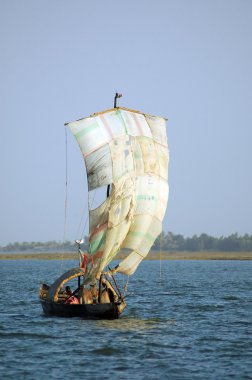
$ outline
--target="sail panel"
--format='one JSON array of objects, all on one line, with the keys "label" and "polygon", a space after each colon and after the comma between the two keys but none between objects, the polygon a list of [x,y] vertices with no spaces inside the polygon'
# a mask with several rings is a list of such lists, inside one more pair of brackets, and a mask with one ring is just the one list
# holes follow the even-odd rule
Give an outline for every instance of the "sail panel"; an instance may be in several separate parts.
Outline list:
[{"label": "sail panel", "polygon": [[131,219],[124,219],[120,224],[108,230],[106,240],[106,245],[104,250],[102,259],[100,265],[100,271],[114,259],[121,247],[122,242],[126,237],[131,223]]},{"label": "sail panel", "polygon": [[139,113],[130,112],[123,110],[117,110],[119,111],[121,116],[124,121],[126,127],[127,133],[128,134],[132,136],[143,136],[147,137],[152,138],[152,134],[151,133],[150,128],[143,114]]},{"label": "sail panel", "polygon": [[131,211],[132,203],[132,197],[130,196],[125,196],[125,197],[121,199],[117,199],[115,203],[111,205],[111,207],[109,211],[109,219],[108,217],[109,223],[109,227],[112,228],[116,227],[118,225],[128,218]]},{"label": "sail panel", "polygon": [[113,182],[116,182],[129,173],[132,173],[134,170],[134,164],[129,136],[123,136],[125,137],[119,139],[117,138],[112,141],[109,146],[110,146],[111,155],[112,159],[113,177]]},{"label": "sail panel", "polygon": [[108,144],[106,144],[86,157],[86,166],[89,191],[99,187],[109,184],[113,183],[112,174],[112,161],[110,151]]},{"label": "sail panel", "polygon": [[101,128],[104,129],[105,133],[109,136],[108,140],[111,141],[112,139],[121,137],[126,135],[127,133],[126,127],[124,121],[121,116],[120,110],[115,109],[110,112],[108,112],[97,117],[98,122]]},{"label": "sail panel", "polygon": [[89,237],[88,262],[86,273],[86,279],[87,283],[91,279],[95,279],[95,276],[92,274],[97,274],[99,271],[101,261],[103,256],[105,244],[106,244],[106,235],[108,227],[106,222],[104,224],[100,226],[100,225],[95,228],[92,232]]},{"label": "sail panel", "polygon": [[89,255],[92,256],[95,252],[100,251],[101,251],[105,243],[107,228],[108,228],[107,223],[104,223],[104,224],[96,228],[92,231],[92,233],[89,238]]},{"label": "sail panel", "polygon": [[122,248],[126,248],[132,250],[137,250],[143,254],[143,256],[147,255],[155,240],[161,231],[162,225],[161,221],[150,216],[144,215],[138,215],[134,217],[134,221],[131,226],[128,233],[126,238],[123,243]]},{"label": "sail panel", "polygon": [[167,181],[165,181],[161,179],[159,182],[159,196],[157,204],[156,215],[157,218],[161,221],[163,220],[166,211],[169,194],[169,187]]},{"label": "sail panel", "polygon": [[145,166],[144,164],[141,146],[139,138],[132,138],[131,141],[131,147],[133,154],[134,165],[136,174],[136,176],[140,176],[144,175]]},{"label": "sail panel", "polygon": [[[121,137],[127,135],[134,136],[143,136],[153,138],[162,144],[166,145],[166,141],[165,120],[161,118],[156,118],[137,113],[124,110],[118,108],[101,115],[96,115],[70,123],[68,125],[78,142],[84,157],[117,137]],[[159,128],[155,127],[155,122],[158,123]]]},{"label": "sail panel", "polygon": [[[101,270],[114,258],[120,248],[123,241],[127,235],[129,229],[132,222],[134,206],[134,197],[135,181],[134,176],[127,173],[124,177],[114,183],[112,187],[112,192],[106,202],[97,209],[90,212],[90,225],[89,244],[91,248],[88,253],[90,258],[88,268],[88,273],[87,282],[91,276],[96,277]],[[102,232],[101,220],[106,226]]]},{"label": "sail panel", "polygon": [[168,173],[169,157],[167,147],[156,142],[155,144],[155,148],[157,153],[157,157],[159,168],[159,176],[163,178],[161,179],[168,181]]},{"label": "sail panel", "polygon": [[89,154],[96,150],[110,141],[110,137],[106,132],[105,128],[101,128],[98,122],[95,118],[90,117],[90,118],[83,119],[78,121],[69,123],[68,125],[75,137],[79,145],[84,157]]},{"label": "sail panel", "polygon": [[146,122],[148,123],[151,133],[151,135],[154,141],[158,142],[158,143],[167,147],[168,145],[166,130],[166,121],[164,118],[147,115],[145,115]]},{"label": "sail panel", "polygon": [[89,231],[90,231],[89,235],[91,235],[93,231],[96,227],[98,227],[108,221],[109,210],[110,204],[110,198],[107,198],[100,206],[95,209],[90,210],[89,213]]},{"label": "sail panel", "polygon": [[122,261],[121,262],[119,266],[114,272],[118,272],[129,276],[133,274],[136,270],[138,266],[144,258],[146,256],[143,256],[140,252],[134,251],[127,256],[127,258]]},{"label": "sail panel", "polygon": [[158,177],[152,176],[142,176],[138,178],[136,188],[136,198],[137,204],[135,214],[141,214],[154,216],[156,215],[157,203],[159,200],[159,182]]},{"label": "sail panel", "polygon": [[132,275],[135,271],[140,262],[147,256],[150,250],[156,239],[162,230],[162,222],[152,217],[147,224],[146,225],[146,215],[140,215],[135,217],[135,222],[133,228],[131,228],[123,244],[123,248],[132,249],[131,253],[124,259],[120,263],[115,271],[127,275]]},{"label": "sail panel", "polygon": [[168,186],[167,182],[162,180],[158,177],[154,176],[139,176],[136,182],[136,204],[135,215],[150,215],[155,217],[161,221],[163,220],[164,215],[166,208],[168,196]]},{"label": "sail panel", "polygon": [[153,174],[161,177],[166,180],[168,176],[168,154],[167,147],[156,142],[149,138],[144,137],[140,137],[132,138],[130,142],[133,155],[134,164],[137,176],[141,176],[148,173]]},{"label": "sail panel", "polygon": [[144,165],[144,172],[146,173],[150,173],[154,174],[159,175],[159,164],[157,156],[156,147],[153,140],[149,138],[148,138],[140,137],[142,138],[138,138],[142,154],[142,158]]}]

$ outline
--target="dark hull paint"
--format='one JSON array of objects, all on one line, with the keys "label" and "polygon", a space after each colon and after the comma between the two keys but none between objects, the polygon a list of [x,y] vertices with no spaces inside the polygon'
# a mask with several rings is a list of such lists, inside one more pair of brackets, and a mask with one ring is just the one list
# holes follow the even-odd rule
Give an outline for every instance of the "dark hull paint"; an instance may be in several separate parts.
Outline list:
[{"label": "dark hull paint", "polygon": [[80,317],[84,319],[118,319],[120,314],[118,309],[118,305],[113,303],[101,304],[70,304],[56,303],[44,300],[40,300],[44,312],[47,316],[68,317]]}]

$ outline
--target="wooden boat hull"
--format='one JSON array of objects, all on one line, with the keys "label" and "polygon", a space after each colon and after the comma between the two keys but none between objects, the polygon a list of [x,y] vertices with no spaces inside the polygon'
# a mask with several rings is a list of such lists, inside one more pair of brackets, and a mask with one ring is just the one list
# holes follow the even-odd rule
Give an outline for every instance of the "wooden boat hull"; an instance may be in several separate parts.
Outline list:
[{"label": "wooden boat hull", "polygon": [[[98,297],[98,289],[97,291],[97,295],[90,292],[92,291],[80,286],[80,280],[84,275],[83,269],[79,268],[72,268],[63,274],[50,286],[42,283],[39,292],[39,298],[44,312],[47,316],[68,317],[79,317],[85,319],[118,319],[120,315],[126,306],[126,304],[121,296],[120,300],[112,285],[106,279],[106,286]],[[76,278],[79,277],[78,286],[75,291],[68,294],[62,290],[64,286],[67,282]],[[79,303],[74,303],[68,302],[73,296]],[[111,297],[109,296],[108,285],[113,291]],[[102,281],[102,275],[99,280]],[[83,291],[87,290],[87,294]],[[99,287],[101,287],[101,281]],[[92,289],[94,290],[94,284]]]},{"label": "wooden boat hull", "polygon": [[84,319],[118,319],[120,314],[120,307],[123,305],[118,305],[114,303],[98,304],[69,304],[57,303],[46,300],[40,300],[44,313],[48,316],[67,317],[80,317]]}]

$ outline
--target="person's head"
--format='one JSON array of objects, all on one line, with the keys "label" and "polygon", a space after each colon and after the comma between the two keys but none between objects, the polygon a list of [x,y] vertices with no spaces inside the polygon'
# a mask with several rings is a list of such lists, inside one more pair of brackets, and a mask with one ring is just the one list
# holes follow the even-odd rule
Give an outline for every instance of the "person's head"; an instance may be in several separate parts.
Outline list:
[{"label": "person's head", "polygon": [[71,293],[71,291],[70,286],[66,286],[66,291],[67,293]]}]

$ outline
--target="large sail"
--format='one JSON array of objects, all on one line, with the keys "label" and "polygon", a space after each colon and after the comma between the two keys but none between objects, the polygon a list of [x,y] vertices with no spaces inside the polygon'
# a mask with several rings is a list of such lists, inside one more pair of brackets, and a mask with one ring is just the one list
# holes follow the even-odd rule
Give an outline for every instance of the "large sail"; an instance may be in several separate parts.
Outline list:
[{"label": "large sail", "polygon": [[147,115],[140,112],[120,107],[117,107],[68,124],[80,147],[86,164],[89,194],[95,189],[110,184],[111,191],[104,203],[94,210],[89,209],[89,223],[88,278],[95,278],[115,257],[121,249],[129,254],[116,267],[114,271],[129,275],[133,274],[141,261],[147,255],[155,240],[162,230],[162,221],[166,210],[168,198],[168,149],[166,133],[166,122],[164,118]]}]

